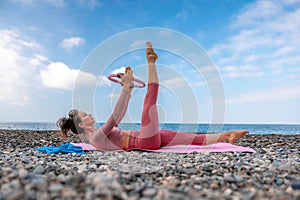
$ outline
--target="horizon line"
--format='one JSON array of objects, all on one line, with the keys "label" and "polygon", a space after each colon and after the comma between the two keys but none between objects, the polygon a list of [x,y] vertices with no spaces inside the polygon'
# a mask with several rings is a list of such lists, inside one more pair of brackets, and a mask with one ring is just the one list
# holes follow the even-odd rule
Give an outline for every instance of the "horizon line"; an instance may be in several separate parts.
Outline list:
[{"label": "horizon line", "polygon": [[[244,125],[300,125],[300,123],[284,122],[231,122],[217,123],[203,122],[199,123],[195,122],[166,122],[164,123],[158,123],[161,124],[199,124],[197,125],[206,124],[225,125],[225,124]],[[19,120],[21,121],[0,121],[0,123],[49,123],[56,124],[56,122],[52,121],[23,121]],[[142,122],[122,122],[118,124],[139,124]],[[105,123],[105,121],[101,121],[99,122],[94,122],[97,123],[101,123],[101,124]]]}]

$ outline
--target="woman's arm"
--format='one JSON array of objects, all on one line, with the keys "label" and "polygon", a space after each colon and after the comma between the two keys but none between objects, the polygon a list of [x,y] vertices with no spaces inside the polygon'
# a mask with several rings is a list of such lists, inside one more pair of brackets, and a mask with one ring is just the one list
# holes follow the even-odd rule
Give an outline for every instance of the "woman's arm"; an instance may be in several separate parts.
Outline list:
[{"label": "woman's arm", "polygon": [[103,132],[105,133],[105,135],[109,134],[114,127],[120,123],[126,113],[126,112],[130,98],[131,95],[129,91],[128,91],[123,88],[118,100],[113,111],[113,112],[108,119],[105,124],[101,127]]},{"label": "woman's arm", "polygon": [[125,73],[121,78],[123,84],[123,88],[118,100],[116,104],[112,114],[108,119],[105,124],[101,127],[105,135],[108,135],[114,127],[120,123],[126,113],[131,94],[132,91],[133,73],[129,66],[128,68],[127,66]]}]

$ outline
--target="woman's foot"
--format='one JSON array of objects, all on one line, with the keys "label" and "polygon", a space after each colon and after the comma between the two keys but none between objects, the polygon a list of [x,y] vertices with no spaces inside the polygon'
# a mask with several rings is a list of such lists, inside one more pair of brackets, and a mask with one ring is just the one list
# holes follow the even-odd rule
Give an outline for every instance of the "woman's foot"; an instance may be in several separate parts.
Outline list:
[{"label": "woman's foot", "polygon": [[148,63],[155,63],[155,61],[156,61],[158,57],[153,48],[151,42],[147,42],[146,45],[146,58]]},{"label": "woman's foot", "polygon": [[230,131],[222,133],[223,135],[224,133],[224,137],[225,141],[227,141],[231,143],[235,142],[238,138],[242,137],[248,133],[250,132],[246,130],[232,130],[234,131]]},{"label": "woman's foot", "polygon": [[157,73],[156,66],[155,62],[158,57],[153,48],[151,42],[147,42],[146,45],[146,59],[148,63],[148,84],[153,83],[157,83],[158,85],[158,77]]}]

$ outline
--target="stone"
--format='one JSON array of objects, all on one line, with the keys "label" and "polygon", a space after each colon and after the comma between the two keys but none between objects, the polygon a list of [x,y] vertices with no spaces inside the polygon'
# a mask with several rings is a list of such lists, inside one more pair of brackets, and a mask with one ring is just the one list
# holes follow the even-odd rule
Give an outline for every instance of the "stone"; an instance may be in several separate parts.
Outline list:
[{"label": "stone", "polygon": [[300,180],[296,181],[296,182],[292,184],[292,189],[295,190],[300,190]]},{"label": "stone", "polygon": [[232,192],[233,191],[229,188],[227,188],[224,192],[224,196],[227,197],[231,196]]},{"label": "stone", "polygon": [[65,187],[61,184],[52,184],[51,186],[50,184],[49,190],[53,192],[60,191]]},{"label": "stone", "polygon": [[142,194],[147,197],[152,197],[156,194],[157,190],[154,188],[145,188],[147,189],[143,190]]},{"label": "stone", "polygon": [[28,171],[25,169],[22,168],[18,170],[18,176],[22,179],[26,178],[28,174]]},{"label": "stone", "polygon": [[[298,184],[299,152],[298,145],[300,140],[300,136],[276,135],[250,135],[236,141],[236,145],[249,146],[256,149],[257,153],[234,153],[230,152],[218,153],[197,153],[187,154],[157,153],[138,151],[110,152],[91,151],[83,155],[71,154],[47,154],[36,151],[32,148],[41,144],[40,139],[44,140],[42,145],[60,145],[61,141],[53,136],[58,136],[56,131],[42,131],[38,133],[34,131],[6,131],[0,130],[0,147],[9,153],[0,152],[1,190],[0,199],[124,199],[132,200],[137,199],[225,199],[299,199],[300,190]],[[79,137],[71,133],[67,139],[75,141]],[[267,149],[269,153],[262,153],[261,147]],[[127,169],[122,171],[122,167]]]},{"label": "stone", "polygon": [[210,188],[214,190],[218,189],[219,187],[220,186],[216,183],[211,183]]},{"label": "stone", "polygon": [[40,165],[36,166],[36,167],[33,172],[35,174],[43,174],[45,172],[45,168],[43,166]]}]

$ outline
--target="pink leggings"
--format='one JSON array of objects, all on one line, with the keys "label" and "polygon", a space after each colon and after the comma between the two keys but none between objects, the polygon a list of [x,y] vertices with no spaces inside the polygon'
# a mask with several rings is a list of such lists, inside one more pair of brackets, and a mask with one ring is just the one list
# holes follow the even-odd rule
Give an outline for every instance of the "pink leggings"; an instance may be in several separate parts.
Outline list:
[{"label": "pink leggings", "polygon": [[144,101],[142,116],[140,133],[138,138],[138,142],[139,148],[144,149],[150,149],[148,150],[158,149],[163,146],[180,145],[187,145],[191,144],[196,145],[203,145],[205,142],[205,135],[199,135],[187,132],[178,132],[167,130],[159,130],[158,116],[157,112],[156,103],[158,94],[159,84],[155,83],[149,83],[147,91]]}]

